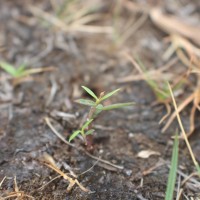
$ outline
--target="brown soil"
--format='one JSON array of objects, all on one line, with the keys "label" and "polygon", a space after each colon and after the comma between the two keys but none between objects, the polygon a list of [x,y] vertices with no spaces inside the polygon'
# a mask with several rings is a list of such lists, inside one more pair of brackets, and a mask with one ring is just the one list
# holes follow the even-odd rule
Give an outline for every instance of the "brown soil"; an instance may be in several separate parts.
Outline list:
[{"label": "brown soil", "polygon": [[[55,71],[34,75],[26,81],[14,87],[13,82],[1,69],[0,74],[0,182],[6,176],[0,188],[0,199],[4,199],[9,193],[14,191],[14,177],[16,177],[19,190],[37,199],[104,200],[121,200],[157,200],[164,199],[169,170],[168,166],[171,158],[172,146],[171,136],[174,135],[177,126],[176,122],[163,134],[161,130],[162,126],[157,123],[166,112],[164,105],[155,104],[156,99],[153,92],[145,81],[140,81],[117,84],[118,79],[137,72],[122,53],[125,49],[140,57],[145,66],[157,68],[166,64],[161,58],[167,47],[162,40],[166,35],[155,27],[149,19],[133,35],[124,45],[117,47],[112,35],[105,34],[67,33],[46,26],[45,22],[36,19],[29,10],[29,5],[35,5],[51,12],[49,1],[26,1],[18,0],[14,1],[0,1],[0,59],[16,65],[27,62],[29,67],[54,67]],[[86,85],[97,93],[104,91],[111,91],[119,87],[123,88],[122,92],[112,98],[109,102],[126,102],[135,101],[136,105],[127,109],[111,111],[103,114],[96,120],[95,145],[94,155],[115,164],[123,167],[123,169],[117,169],[90,157],[83,152],[69,146],[62,142],[51,130],[45,122],[44,118],[48,116],[56,129],[67,139],[73,130],[77,129],[88,108],[78,105],[73,100],[87,95],[82,93],[80,85]],[[78,176],[79,183],[94,192],[88,193],[81,190],[78,186],[74,186],[70,194],[66,192],[68,182],[59,177],[44,188],[40,189],[46,183],[58,175],[55,171],[51,170],[40,161],[44,151],[52,156],[62,171],[68,172],[65,165],[69,165],[74,173],[80,174],[96,164],[93,168],[83,175]],[[185,144],[181,142],[181,149],[179,158],[179,167],[182,172],[189,174],[195,171]],[[191,139],[191,145],[199,161],[199,134],[197,130]],[[143,150],[150,150],[160,153],[157,155],[153,155],[146,159],[137,157],[138,153]],[[183,193],[193,197],[199,192],[199,188],[190,187],[186,185]],[[71,114],[72,118],[65,119],[55,115],[55,111],[61,111]],[[113,4],[104,2],[103,12],[108,15]],[[49,101],[52,84],[56,84],[57,91],[53,99]],[[110,25],[114,23],[109,18],[103,22],[96,22],[97,25]],[[183,114],[183,123],[188,127],[187,108]],[[82,148],[82,142],[77,138],[73,143]],[[160,164],[160,165],[146,175],[146,171]],[[176,68],[182,67],[182,63],[177,62]],[[183,2],[178,5],[186,6],[187,2]],[[124,14],[124,20],[128,17]]]}]

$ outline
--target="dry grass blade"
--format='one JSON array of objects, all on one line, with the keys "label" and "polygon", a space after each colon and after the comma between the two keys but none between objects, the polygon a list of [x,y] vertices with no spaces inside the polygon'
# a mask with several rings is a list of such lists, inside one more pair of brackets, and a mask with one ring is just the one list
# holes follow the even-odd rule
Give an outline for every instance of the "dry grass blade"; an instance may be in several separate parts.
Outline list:
[{"label": "dry grass blade", "polygon": [[38,189],[38,190],[42,190],[48,185],[55,180],[63,176],[59,175],[57,176],[49,181],[49,182],[46,183],[39,188]]},{"label": "dry grass blade", "polygon": [[191,57],[191,55],[195,55],[199,57],[200,57],[200,48],[197,47],[190,42],[186,39],[181,36],[177,35],[173,34],[175,35],[171,35],[171,40],[176,47],[177,48],[182,48],[186,50]]},{"label": "dry grass blade", "polygon": [[93,21],[100,20],[102,18],[102,14],[90,14],[92,15],[85,16],[81,18],[76,20],[76,24],[78,25],[79,23],[81,25],[89,23]]},{"label": "dry grass blade", "polygon": [[[167,73],[165,72],[164,74],[164,71],[169,70],[173,65],[177,63],[178,59],[177,57],[176,57],[172,59],[167,63],[163,66],[161,66],[157,69],[153,69],[148,71],[149,78],[150,76],[152,80],[156,80],[159,81],[163,80],[163,76],[164,76],[166,80],[171,80],[173,78],[173,74],[168,72]],[[138,66],[136,67],[140,74],[136,74],[130,75],[127,76],[122,78],[118,78],[116,82],[121,83],[135,81],[144,80],[144,75],[142,70],[138,68],[140,66]],[[124,54],[131,63],[132,63],[134,67],[136,63],[133,59],[128,53],[124,53]]]},{"label": "dry grass blade", "polygon": [[38,68],[32,69],[28,69],[24,71],[24,75],[21,77],[14,78],[12,81],[13,85],[16,86],[24,82],[35,81],[38,79],[34,78],[31,76],[29,75],[40,73],[46,72],[50,72],[56,70],[54,67],[46,67],[44,68]]},{"label": "dry grass blade", "polygon": [[82,24],[73,22],[72,24],[67,24],[58,18],[36,7],[32,6],[30,6],[29,9],[35,16],[41,17],[45,20],[61,30],[65,32],[72,32],[77,31],[91,33],[107,33],[111,34],[113,31],[112,27],[108,26],[95,26]]},{"label": "dry grass blade", "polygon": [[[129,60],[138,71],[140,74],[140,80],[145,80],[154,91],[157,97],[158,95],[159,97],[159,93],[164,96],[166,95],[164,91],[164,90],[159,87],[159,83],[157,82],[155,82],[155,80],[159,80],[161,79],[157,77],[162,77],[162,81],[164,76],[165,80],[171,80],[174,75],[170,73],[164,73],[164,71],[170,68],[176,61],[176,59],[174,60],[172,60],[163,67],[162,69],[158,70],[154,70],[150,71],[150,73],[146,71],[142,65],[142,63],[138,64],[135,60],[136,59],[133,59],[131,55],[125,52],[124,53],[123,53],[128,60]],[[121,79],[117,81],[119,82],[124,82],[136,80],[133,76],[129,76]],[[153,79],[152,77],[153,75]]]},{"label": "dry grass blade", "polygon": [[163,57],[164,60],[168,60],[173,54],[175,52],[180,60],[185,66],[193,69],[197,69],[199,64],[200,52],[200,48],[197,47],[190,42],[186,39],[179,35],[172,34],[167,40],[170,40],[171,44],[164,54]]},{"label": "dry grass blade", "polygon": [[99,159],[95,161],[95,162],[90,168],[78,175],[79,176],[85,174],[90,171],[98,164],[100,157],[99,158]]},{"label": "dry grass blade", "polygon": [[178,192],[176,200],[180,200],[183,192],[183,188],[181,188]]},{"label": "dry grass blade", "polygon": [[69,184],[67,188],[67,192],[70,192],[74,185],[77,184],[80,188],[82,190],[85,192],[90,192],[90,190],[89,190],[80,184],[78,180],[74,178],[69,177],[69,176],[60,170],[56,165],[53,159],[50,155],[46,154],[44,154],[45,163],[44,164],[59,174],[66,180],[70,183]]},{"label": "dry grass blade", "polygon": [[181,184],[182,186],[193,177],[196,176],[198,176],[198,173],[195,172],[191,174],[184,179]]},{"label": "dry grass blade", "polygon": [[70,143],[56,130],[51,123],[49,118],[47,117],[45,117],[45,121],[46,123],[56,136],[61,139],[64,143],[70,146],[74,147],[74,145]]},{"label": "dry grass blade", "polygon": [[92,155],[89,153],[85,151],[86,155],[87,155],[92,158],[99,161],[100,162],[104,163],[111,166],[112,167],[116,168],[121,170],[125,168],[124,167],[119,165],[112,164],[112,163],[106,160],[100,158]]},{"label": "dry grass blade", "polygon": [[31,196],[24,194],[25,193],[20,191],[18,192],[13,192],[9,193],[9,195],[5,197],[4,197],[1,199],[0,200],[6,200],[11,198],[15,198],[13,197],[17,198],[17,200],[20,198],[20,199],[24,199],[24,197],[31,199],[33,199],[34,200],[35,198]]},{"label": "dry grass blade", "polygon": [[187,135],[189,138],[191,135],[195,129],[195,114],[197,109],[195,105],[193,105],[190,115],[190,130],[188,134]]},{"label": "dry grass blade", "polygon": [[200,27],[196,26],[193,26],[185,23],[176,17],[163,14],[161,9],[159,8],[155,8],[150,10],[150,16],[153,22],[159,27],[166,32],[170,34],[179,34],[190,39],[194,42],[200,45],[200,40],[199,35],[200,31]]},{"label": "dry grass blade", "polygon": [[[142,13],[142,16],[135,22],[132,24],[131,22],[131,26],[127,28],[127,29],[122,32],[124,32],[117,42],[119,46],[125,43],[138,29],[140,29],[145,22],[147,20],[148,16],[145,12],[143,15]],[[131,20],[132,22],[132,19]]]},{"label": "dry grass blade", "polygon": [[[25,194],[25,193],[24,191],[20,191],[17,184],[16,175],[14,178],[14,190],[16,191],[12,192],[9,193],[5,195],[7,196],[1,198],[0,196],[0,200],[5,200],[13,198],[16,198],[16,200],[21,200],[25,198],[28,199],[26,198],[31,199],[35,199],[35,198],[29,195]],[[4,177],[0,184],[0,186],[1,186],[3,182],[6,178],[7,177]]]},{"label": "dry grass blade", "polygon": [[0,188],[7,177],[6,176],[1,180],[0,184]]},{"label": "dry grass blade", "polygon": [[49,106],[52,102],[53,101],[58,89],[58,85],[54,77],[51,76],[50,78],[51,86],[50,94],[47,100],[46,105],[47,106]]},{"label": "dry grass blade", "polygon": [[48,72],[56,70],[54,67],[47,67],[43,68],[38,68],[32,69],[28,69],[25,71],[25,75],[29,75],[38,73],[47,72]]},{"label": "dry grass blade", "polygon": [[200,177],[200,168],[198,163],[194,155],[191,147],[189,142],[185,131],[182,124],[180,116],[178,110],[177,106],[172,90],[170,85],[169,84],[168,82],[168,88],[169,86],[170,93],[172,97],[173,102],[175,109],[177,119],[182,132],[182,134],[183,136],[188,149],[193,162],[196,168],[199,175]]},{"label": "dry grass blade", "polygon": [[[165,73],[161,71],[163,70],[155,70],[153,69],[148,71],[148,76],[152,78],[150,79],[156,81],[162,81],[163,79],[163,75],[165,78],[165,80],[171,80],[173,78],[174,74],[169,72]],[[121,83],[130,82],[144,80],[144,75],[142,74],[135,74],[137,75],[133,74],[135,75],[129,75],[125,77],[121,78],[118,78],[116,81],[117,83]]]},{"label": "dry grass blade", "polygon": [[169,104],[170,103],[164,102],[163,102],[166,108],[167,112],[161,119],[159,122],[160,125],[163,121],[165,121],[165,120],[171,113],[171,108]]},{"label": "dry grass blade", "polygon": [[[177,112],[179,113],[190,103],[193,101],[194,97],[194,92],[193,94],[186,98],[180,105],[179,107],[178,105]],[[176,111],[174,111],[174,112],[168,120],[164,127],[163,126],[162,132],[165,132],[171,124],[176,117],[177,115]]]},{"label": "dry grass blade", "polygon": [[148,13],[150,12],[151,8],[151,7],[147,5],[149,4],[142,4],[127,0],[123,0],[123,6],[127,9],[133,12],[140,12],[149,14]]},{"label": "dry grass blade", "polygon": [[[181,103],[178,107],[178,112],[180,113],[187,105],[193,101],[193,104],[190,115],[190,129],[188,133],[187,132],[187,137],[190,137],[194,131],[195,129],[195,114],[197,109],[200,110],[199,108],[200,98],[200,92],[198,87],[195,91]],[[174,110],[174,112],[168,120],[164,127],[163,126],[162,132],[165,132],[170,125],[172,123],[176,116],[176,112]]]},{"label": "dry grass blade", "polygon": [[[154,81],[158,79],[158,77],[163,79],[164,76],[166,80],[167,79],[172,79],[173,75],[164,73],[164,71],[168,69],[172,66],[177,62],[177,59],[173,59],[171,60],[164,66],[159,70],[152,70],[150,74],[148,71],[148,74],[143,71],[139,65],[129,54],[125,52],[124,54],[126,57],[133,65],[138,71],[140,74],[140,80],[144,80],[148,83],[155,93],[158,103],[162,103],[165,105],[167,112],[162,118],[159,123],[161,123],[170,115],[171,111],[171,109],[168,101],[170,100],[166,94],[163,90],[164,89],[160,89],[159,84],[160,83],[154,82]],[[118,82],[124,82],[136,80],[136,77],[132,75],[118,80]],[[156,76],[154,77],[152,79],[152,76]],[[166,98],[163,98],[164,97]]]}]

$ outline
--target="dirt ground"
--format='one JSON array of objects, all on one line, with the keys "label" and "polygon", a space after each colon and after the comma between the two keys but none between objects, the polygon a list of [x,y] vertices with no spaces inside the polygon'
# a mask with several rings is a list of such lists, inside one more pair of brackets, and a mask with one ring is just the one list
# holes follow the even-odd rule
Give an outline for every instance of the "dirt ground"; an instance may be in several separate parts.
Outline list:
[{"label": "dirt ground", "polygon": [[[50,199],[91,200],[159,200],[164,199],[171,157],[173,141],[171,138],[175,133],[178,126],[175,120],[165,133],[160,132],[165,123],[159,124],[160,119],[166,114],[165,105],[156,103],[156,98],[154,92],[144,80],[139,80],[120,83],[120,79],[129,75],[135,75],[139,73],[124,55],[125,50],[141,59],[145,67],[157,69],[165,65],[168,61],[161,59],[169,44],[162,39],[168,35],[157,28],[147,15],[143,24],[135,30],[125,42],[121,43],[116,39],[115,34],[106,33],[105,29],[100,33],[84,31],[65,31],[47,23],[33,12],[35,7],[45,10],[48,14],[53,14],[51,1],[0,0],[0,59],[18,66],[22,63],[26,62],[29,68],[42,68],[51,67],[55,70],[32,75],[14,86],[14,79],[1,69],[0,74],[0,195],[0,199],[28,199],[32,198],[40,200]],[[83,97],[89,97],[81,90],[81,85],[87,86],[98,94],[103,91],[111,91],[117,88],[122,88],[121,92],[107,102],[137,102],[134,106],[101,114],[95,122],[95,132],[94,136],[95,148],[93,154],[97,159],[92,158],[84,149],[83,142],[77,138],[73,142],[78,148],[71,147],[58,138],[45,121],[45,117],[49,118],[54,128],[67,140],[72,132],[78,128],[88,108],[77,104],[73,100]],[[132,17],[135,21],[141,17],[141,13],[133,13],[124,7],[119,16],[113,17],[111,13],[116,1],[94,1],[100,5],[96,13],[103,14],[102,20],[93,21],[90,25],[103,26],[114,26],[115,18],[122,24]],[[55,160],[58,167],[64,172],[68,173],[69,169],[78,175],[77,181],[92,192],[84,192],[77,185],[72,188],[71,193],[66,193],[69,182],[60,177],[45,185],[59,174],[48,167],[41,161],[44,153],[48,153]],[[170,13],[185,16],[190,14],[199,18],[200,5],[198,1],[180,1],[174,2],[169,0],[158,4]],[[181,179],[195,171],[185,143],[181,142],[180,147],[178,179]],[[196,177],[184,185],[182,199],[197,199],[200,192],[200,180]],[[197,116],[196,124],[197,128],[190,139],[193,151],[198,161],[200,161],[199,121]],[[189,126],[188,118],[190,106],[182,112],[182,120],[187,130]],[[180,69],[184,68],[182,62],[178,61],[171,69],[174,75],[181,73]],[[15,176],[19,191],[23,192],[24,196],[8,198],[17,188],[14,183]],[[154,151],[152,155],[147,158],[142,158],[137,154],[144,150]],[[179,102],[194,89],[186,87],[184,94],[180,97]],[[152,1],[140,1],[146,5],[159,3]],[[68,113],[64,118],[58,112]],[[195,83],[196,79],[191,75],[191,82]],[[123,35],[123,26],[118,28]],[[98,157],[110,163],[102,162]]]}]

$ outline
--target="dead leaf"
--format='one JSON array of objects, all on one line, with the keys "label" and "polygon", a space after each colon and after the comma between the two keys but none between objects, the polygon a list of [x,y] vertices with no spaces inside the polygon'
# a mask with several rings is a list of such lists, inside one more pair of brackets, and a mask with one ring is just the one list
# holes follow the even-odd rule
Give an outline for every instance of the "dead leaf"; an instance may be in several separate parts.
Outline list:
[{"label": "dead leaf", "polygon": [[146,159],[147,158],[148,158],[152,155],[160,155],[160,153],[155,151],[149,150],[144,150],[140,151],[137,155],[137,157]]}]

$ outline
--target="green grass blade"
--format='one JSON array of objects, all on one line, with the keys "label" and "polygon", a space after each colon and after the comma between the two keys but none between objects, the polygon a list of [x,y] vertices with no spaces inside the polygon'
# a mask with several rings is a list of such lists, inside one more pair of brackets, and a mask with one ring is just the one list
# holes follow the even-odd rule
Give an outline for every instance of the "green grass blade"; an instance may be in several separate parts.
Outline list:
[{"label": "green grass blade", "polygon": [[102,101],[110,97],[120,91],[120,87],[119,89],[117,89],[107,94],[101,98],[101,102]]},{"label": "green grass blade", "polygon": [[83,105],[90,106],[95,106],[95,102],[91,100],[83,99],[79,99],[74,102],[76,102]]},{"label": "green grass blade", "polygon": [[72,3],[73,3],[74,0],[64,0],[61,5],[56,11],[56,16],[60,17],[64,12],[67,12],[69,4]]},{"label": "green grass blade", "polygon": [[13,66],[10,64],[6,62],[2,62],[4,61],[0,62],[0,64],[1,68],[5,70],[6,72],[15,77],[17,77],[17,69]]},{"label": "green grass blade", "polygon": [[97,100],[98,100],[98,98],[94,93],[93,91],[88,88],[84,86],[82,86],[83,89],[94,98]]},{"label": "green grass blade", "polygon": [[73,133],[70,137],[69,140],[69,142],[79,135],[81,132],[82,131],[78,130],[74,132]]},{"label": "green grass blade", "polygon": [[94,119],[91,119],[85,123],[82,127],[82,130],[85,130],[93,120]]},{"label": "green grass blade", "polygon": [[170,94],[165,90],[163,89],[165,88],[160,88],[159,84],[154,80],[152,79],[151,78],[147,70],[141,60],[142,59],[136,58],[136,60],[138,64],[138,65],[143,73],[145,77],[145,79],[147,83],[151,88],[154,92],[158,100],[164,100],[170,96]]},{"label": "green grass blade", "polygon": [[17,71],[20,73],[24,73],[27,66],[26,64],[22,64],[18,67]]},{"label": "green grass blade", "polygon": [[105,105],[102,109],[101,107],[101,110],[108,110],[117,109],[125,107],[134,105],[136,103],[132,102],[127,102],[129,103],[119,103],[106,106]]},{"label": "green grass blade", "polygon": [[88,130],[85,134],[85,135],[89,135],[93,133],[94,131],[94,129],[92,129]]},{"label": "green grass blade", "polygon": [[170,171],[169,173],[167,185],[165,200],[173,200],[173,195],[175,187],[176,178],[178,163],[178,150],[179,142],[177,133],[174,141],[174,142],[172,155]]}]

